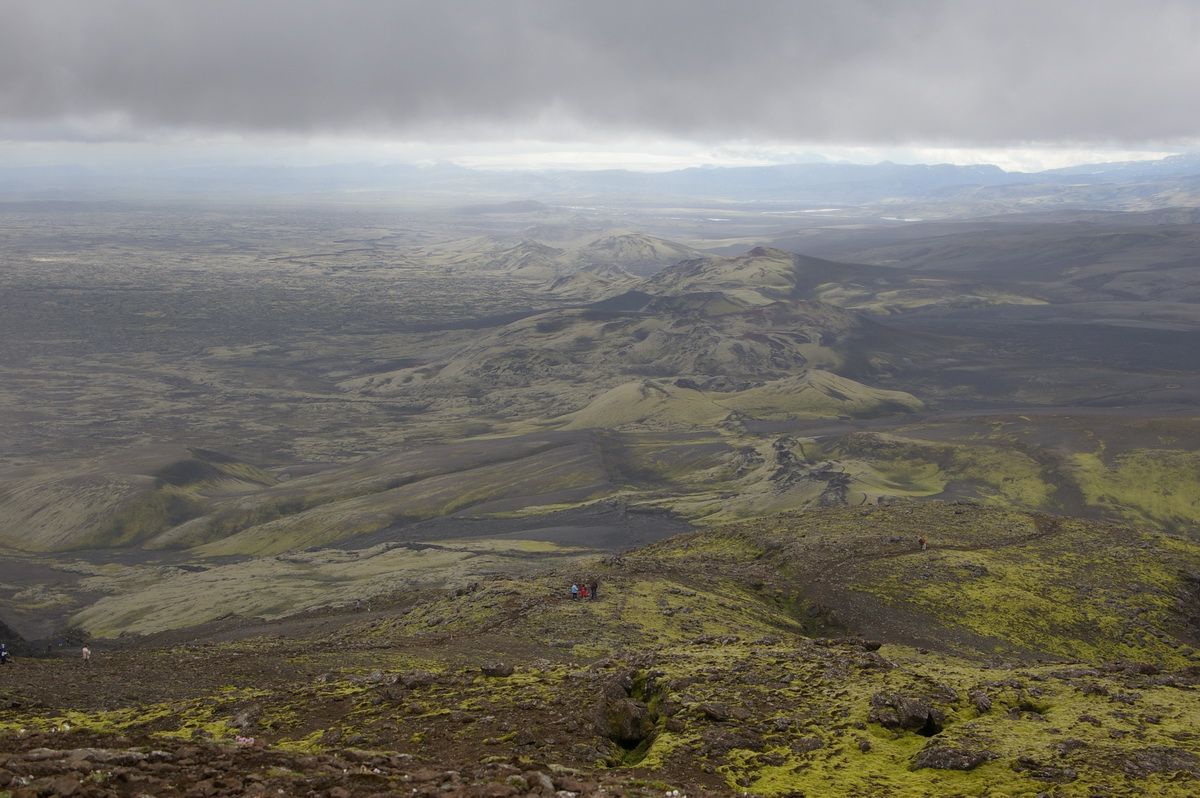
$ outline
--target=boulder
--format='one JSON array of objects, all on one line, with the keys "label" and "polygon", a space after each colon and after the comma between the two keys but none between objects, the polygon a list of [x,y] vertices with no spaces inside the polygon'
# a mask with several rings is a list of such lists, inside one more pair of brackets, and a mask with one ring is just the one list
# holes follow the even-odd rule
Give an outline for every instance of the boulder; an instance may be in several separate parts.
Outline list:
[{"label": "boulder", "polygon": [[980,714],[984,714],[990,711],[993,705],[990,697],[980,690],[974,690],[969,693],[969,698],[976,710]]},{"label": "boulder", "polygon": [[972,770],[990,759],[996,759],[997,755],[983,748],[962,742],[931,741],[914,757],[913,769],[930,768],[948,770]]},{"label": "boulder", "polygon": [[893,693],[881,693],[872,696],[868,719],[894,731],[910,731],[929,736],[939,733],[944,727],[944,713],[922,698]]},{"label": "boulder", "polygon": [[1128,776],[1142,778],[1153,775],[1186,774],[1192,777],[1200,776],[1200,757],[1189,751],[1178,748],[1165,746],[1153,746],[1124,753],[1120,762],[1121,768]]},{"label": "boulder", "polygon": [[491,662],[481,665],[481,670],[484,675],[491,677],[506,677],[511,676],[514,672],[514,667],[510,664],[502,662]]},{"label": "boulder", "polygon": [[651,734],[654,728],[654,721],[646,704],[631,697],[605,701],[598,710],[595,726],[596,733],[627,749],[636,747]]},{"label": "boulder", "polygon": [[255,703],[244,708],[231,719],[230,724],[235,728],[244,732],[254,728],[262,717],[263,711],[262,705]]},{"label": "boulder", "polygon": [[721,722],[732,720],[745,720],[752,716],[750,712],[743,707],[731,706],[721,702],[706,702],[699,705],[698,709],[710,720]]},{"label": "boulder", "polygon": [[398,682],[404,687],[410,689],[434,684],[437,680],[437,675],[428,671],[420,670],[414,670],[403,673],[399,677]]},{"label": "boulder", "polygon": [[1078,776],[1078,771],[1070,767],[1043,763],[1031,757],[1025,756],[1019,758],[1012,766],[1013,771],[1026,772],[1031,778],[1050,783],[1060,783],[1065,784],[1075,781]]},{"label": "boulder", "polygon": [[762,738],[751,730],[744,729],[732,730],[726,727],[711,727],[703,732],[701,752],[706,755],[723,754],[736,749],[744,749],[754,751],[760,750],[763,746]]}]

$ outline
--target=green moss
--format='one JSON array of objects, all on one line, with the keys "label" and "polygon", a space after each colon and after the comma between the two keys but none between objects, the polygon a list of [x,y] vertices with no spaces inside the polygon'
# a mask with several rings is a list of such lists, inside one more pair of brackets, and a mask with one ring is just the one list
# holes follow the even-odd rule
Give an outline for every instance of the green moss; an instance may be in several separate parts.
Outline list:
[{"label": "green moss", "polygon": [[1076,454],[1072,460],[1080,487],[1089,503],[1105,507],[1131,522],[1146,523],[1166,529],[1191,529],[1195,524],[1200,508],[1200,453],[1190,451],[1141,449],[1118,455],[1107,462],[1098,454]]},{"label": "green moss", "polygon": [[648,557],[660,556],[666,559],[709,559],[747,562],[759,559],[765,551],[763,547],[744,536],[734,533],[697,533],[674,537],[669,545],[658,547],[652,544],[642,550],[641,554]]},{"label": "green moss", "polygon": [[[1072,767],[1080,782],[1052,794],[1088,796],[1099,781],[1122,795],[1138,795],[1143,781],[1102,764],[1151,745],[1146,735],[1162,740],[1189,739],[1200,703],[1194,696],[1144,689],[1137,711],[1115,714],[1109,696],[1079,689],[1073,671],[1048,664],[1017,673],[989,668],[962,659],[927,654],[916,659],[894,651],[892,669],[855,671],[853,649],[794,647],[778,642],[771,646],[739,644],[711,648],[667,649],[657,665],[667,673],[663,680],[684,685],[672,698],[685,704],[675,719],[685,721],[683,730],[660,733],[640,765],[644,768],[672,767],[703,754],[731,789],[763,795],[950,796],[1038,795],[1049,788],[1018,762],[1038,762]],[[885,729],[869,720],[870,696],[879,691],[931,697],[944,712],[947,728],[935,738]],[[919,751],[931,744],[959,746],[987,752],[993,758],[966,772],[913,767]],[[696,708],[708,701],[746,708],[750,718],[713,723]],[[1185,796],[1194,783],[1165,776],[1153,780],[1173,796]],[[967,695],[981,690],[994,702],[990,711],[979,713]],[[754,674],[754,678],[709,680],[704,675],[713,673]],[[711,748],[711,741],[743,740],[745,744]]]},{"label": "green moss", "polygon": [[222,513],[207,519],[205,523],[184,536],[171,537],[168,546],[179,548],[197,546],[230,537],[247,529],[297,514],[332,500],[332,497],[315,494],[292,494],[282,497],[266,499],[249,509]]},{"label": "green moss", "polygon": [[1053,507],[1056,488],[1040,464],[1026,453],[999,442],[995,445],[979,442],[967,445],[943,443],[872,433],[856,433],[846,437],[833,451],[839,456],[862,462],[862,471],[849,470],[856,475],[852,489],[873,497],[883,494],[916,497],[935,496],[950,492],[1005,506],[1032,509]]},{"label": "green moss", "polygon": [[[1197,782],[1185,773],[1132,776],[1131,760],[1147,750],[1195,751],[1200,702],[1182,645],[1195,589],[1183,576],[1200,570],[1200,554],[1194,541],[1117,526],[971,505],[913,504],[801,512],[682,536],[602,562],[582,560],[559,572],[481,580],[468,591],[428,591],[343,629],[315,650],[282,639],[225,643],[205,652],[218,658],[243,653],[297,667],[297,681],[266,689],[207,689],[185,699],[108,713],[53,706],[0,712],[0,721],[30,728],[145,731],[182,740],[201,733],[228,740],[230,714],[250,700],[265,707],[260,738],[296,751],[314,751],[330,726],[363,736],[366,746],[432,757],[447,740],[461,747],[515,744],[519,727],[546,741],[537,760],[580,764],[580,757],[622,759],[616,752],[596,752],[589,722],[606,685],[631,677],[633,696],[649,705],[654,731],[622,761],[637,762],[639,778],[670,780],[703,767],[725,779],[728,791],[763,795],[954,796],[1143,794],[1148,785],[1169,798],[1183,798]],[[886,726],[875,710],[879,695],[901,695],[933,705],[945,723],[934,737]],[[925,652],[890,644],[874,652],[853,640],[862,618],[929,636]],[[951,746],[987,754],[968,772],[916,767],[925,746]],[[825,602],[844,614],[847,639],[805,640],[806,619]],[[397,695],[369,673],[421,669],[445,676]],[[572,580],[594,576],[602,583],[599,602],[571,601],[563,590]],[[482,678],[477,666],[494,653],[516,660],[517,671],[508,678]],[[1150,661],[1177,672],[1103,664],[1115,659]],[[914,532],[929,537],[932,548],[918,552]],[[158,653],[168,666],[188,651]],[[1072,659],[1069,664],[1037,663],[1033,657]]]},{"label": "green moss", "polygon": [[303,737],[296,739],[281,738],[273,743],[273,747],[283,750],[304,753],[313,753],[321,750],[320,742],[325,730],[316,730]]},{"label": "green moss", "polygon": [[[1178,552],[1141,548],[1142,540],[1134,536],[1097,545],[1084,529],[1065,529],[1052,539],[1032,539],[1019,546],[991,550],[953,551],[951,540],[924,554],[915,553],[894,563],[895,567],[854,584],[889,604],[912,607],[939,620],[946,627],[964,629],[981,638],[995,641],[1000,651],[1016,654],[1035,652],[1071,659],[1099,660],[1131,657],[1181,665],[1184,661],[1169,639],[1148,634],[1149,629],[1169,629],[1177,624],[1177,597],[1183,589]],[[1200,564],[1193,549],[1189,558]]]},{"label": "green moss", "polygon": [[413,521],[442,517],[469,507],[489,504],[498,512],[508,504],[527,504],[530,496],[569,493],[579,501],[587,501],[610,494],[614,490],[600,461],[590,449],[581,446],[568,449],[557,447],[500,463],[488,463],[460,471],[430,475],[395,486],[370,482],[372,490],[334,496],[331,491],[322,502],[304,511],[244,528],[239,532],[199,548],[207,556],[234,554],[275,554],[306,547],[325,545],[350,537],[378,531],[402,519]]},{"label": "green moss", "polygon": [[100,548],[124,546],[140,541],[200,514],[203,510],[204,504],[200,497],[191,490],[166,483],[154,491],[122,506],[119,512],[93,534],[79,539],[72,548]]},{"label": "green moss", "polygon": [[231,739],[233,735],[229,715],[220,713],[215,707],[227,705],[230,700],[245,700],[263,697],[264,693],[228,687],[217,694],[223,700],[214,702],[202,696],[182,702],[148,704],[114,710],[93,710],[49,711],[42,715],[23,713],[19,719],[0,720],[0,728],[12,733],[23,728],[48,732],[74,730],[106,734],[115,734],[143,729],[154,729],[153,735],[170,739],[192,739],[200,732],[214,739]]}]

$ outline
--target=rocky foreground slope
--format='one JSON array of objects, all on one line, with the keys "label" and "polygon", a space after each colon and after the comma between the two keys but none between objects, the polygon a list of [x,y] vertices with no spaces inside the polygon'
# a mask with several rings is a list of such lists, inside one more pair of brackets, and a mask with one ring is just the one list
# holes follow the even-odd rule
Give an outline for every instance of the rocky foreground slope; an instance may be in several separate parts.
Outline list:
[{"label": "rocky foreground slope", "polygon": [[[810,511],[678,536],[626,554],[518,578],[500,574],[457,589],[404,593],[362,608],[319,611],[271,622],[231,616],[202,627],[92,642],[93,663],[85,668],[73,650],[49,657],[22,657],[0,669],[0,788],[15,796],[257,795],[640,795],[705,794],[906,796],[1011,795],[1195,795],[1200,788],[1200,547],[1194,540],[1124,527],[956,503]],[[597,583],[595,600],[572,600],[571,582]]]}]

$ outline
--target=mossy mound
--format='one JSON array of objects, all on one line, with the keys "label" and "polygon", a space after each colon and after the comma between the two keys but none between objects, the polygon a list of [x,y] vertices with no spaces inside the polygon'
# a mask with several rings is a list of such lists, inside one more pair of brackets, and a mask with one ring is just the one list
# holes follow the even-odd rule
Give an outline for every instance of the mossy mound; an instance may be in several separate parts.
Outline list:
[{"label": "mossy mound", "polygon": [[743,390],[718,392],[701,390],[695,381],[683,379],[669,381],[649,380],[627,383],[605,392],[585,408],[566,417],[568,428],[616,429],[627,426],[701,428],[729,421],[769,420],[774,421],[839,417],[865,418],[893,413],[914,412],[922,408],[920,401],[903,392],[875,389],[825,371],[811,370],[797,376],[777,380]]},{"label": "mossy mound", "polygon": [[684,569],[701,565],[739,572],[794,606],[823,605],[845,626],[867,635],[989,658],[1046,657],[1093,660],[1135,658],[1178,667],[1190,663],[1200,630],[1194,607],[1199,596],[1200,545],[1193,539],[1105,523],[958,503],[931,502],[866,508],[823,508],[677,536],[628,555]]}]

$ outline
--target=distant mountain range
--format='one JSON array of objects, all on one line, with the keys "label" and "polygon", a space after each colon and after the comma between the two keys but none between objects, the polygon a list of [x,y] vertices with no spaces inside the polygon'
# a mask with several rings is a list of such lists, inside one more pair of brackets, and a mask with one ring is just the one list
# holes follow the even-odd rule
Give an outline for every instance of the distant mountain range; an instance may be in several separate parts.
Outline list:
[{"label": "distant mountain range", "polygon": [[[994,197],[1078,193],[1082,187],[1148,185],[1162,191],[1167,186],[1190,192],[1200,187],[1200,155],[1185,154],[1159,160],[1093,164],[1033,173],[1007,172],[994,165],[813,163],[747,167],[699,167],[659,173],[634,172],[625,170],[504,172],[475,170],[447,163],[424,166],[408,164],[340,164],[306,167],[271,166],[159,167],[119,171],[68,165],[0,168],[0,196],[59,198],[163,192],[281,194],[326,194],[352,191],[403,192],[434,195],[555,200],[592,197],[651,197],[858,204],[891,201],[978,199],[981,192]],[[512,212],[513,206],[470,205],[461,209],[466,213]]]}]

